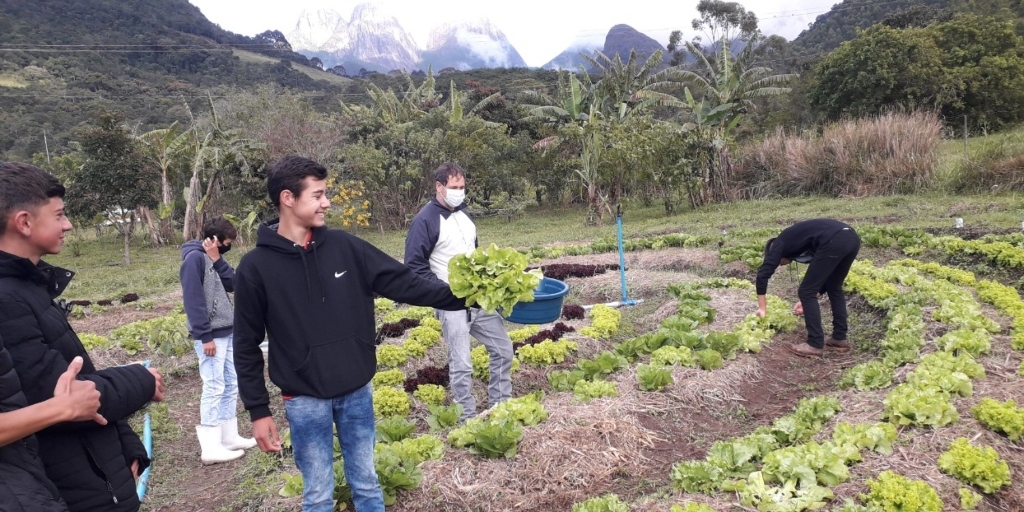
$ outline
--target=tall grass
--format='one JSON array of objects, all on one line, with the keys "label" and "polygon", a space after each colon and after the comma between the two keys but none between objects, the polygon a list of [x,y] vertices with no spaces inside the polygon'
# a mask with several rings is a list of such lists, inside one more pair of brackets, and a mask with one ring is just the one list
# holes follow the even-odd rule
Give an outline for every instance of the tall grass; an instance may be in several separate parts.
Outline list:
[{"label": "tall grass", "polygon": [[913,193],[933,186],[938,160],[937,150],[941,142],[942,124],[937,115],[917,112],[908,114],[892,113],[825,126],[820,134],[789,135],[781,128],[761,141],[747,146],[741,150],[737,162],[735,189],[740,197],[764,197],[770,195],[820,194],[841,197],[857,197]]},{"label": "tall grass", "polygon": [[960,193],[969,193],[995,191],[1024,191],[1024,131],[1018,131],[972,138],[965,151],[959,141],[949,141],[941,176],[949,191]]}]

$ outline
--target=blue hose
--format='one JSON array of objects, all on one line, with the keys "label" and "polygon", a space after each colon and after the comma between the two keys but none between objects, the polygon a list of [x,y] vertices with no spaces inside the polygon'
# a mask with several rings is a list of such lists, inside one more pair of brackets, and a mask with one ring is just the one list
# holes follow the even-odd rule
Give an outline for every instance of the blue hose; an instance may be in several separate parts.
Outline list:
[{"label": "blue hose", "polygon": [[615,226],[618,230],[618,278],[622,279],[623,287],[623,304],[627,304],[630,302],[626,295],[626,250],[623,246],[623,206],[619,205],[615,217]]},{"label": "blue hose", "polygon": [[[146,450],[147,454],[151,461],[150,466],[146,468],[140,477],[137,486],[137,494],[141,502],[146,493],[148,481],[152,464],[153,455],[152,434],[151,418],[148,410],[144,416],[143,444]],[[149,368],[149,360],[142,363],[145,367]]]}]

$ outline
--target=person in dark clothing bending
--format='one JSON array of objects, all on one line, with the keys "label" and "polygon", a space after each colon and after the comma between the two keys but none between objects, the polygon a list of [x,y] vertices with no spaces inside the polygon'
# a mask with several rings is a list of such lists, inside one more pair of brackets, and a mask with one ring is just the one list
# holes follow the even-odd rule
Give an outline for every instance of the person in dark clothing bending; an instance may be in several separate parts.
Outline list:
[{"label": "person in dark clothing bending", "polygon": [[75,273],[47,264],[41,257],[61,252],[65,233],[73,229],[64,212],[64,188],[56,178],[34,165],[0,162],[0,332],[20,382],[26,405],[36,404],[51,399],[58,382],[78,356],[83,360],[78,378],[91,381],[100,393],[99,413],[108,423],[104,425],[94,421],[62,422],[37,432],[39,454],[48,477],[56,486],[71,512],[87,511],[108,512],[134,511],[141,507],[134,481],[151,462],[139,437],[128,424],[127,418],[151,400],[163,400],[163,383],[159,371],[135,364],[97,370],[66,317],[67,310],[55,301],[69,284]]},{"label": "person in dark clothing bending", "polygon": [[[758,305],[758,316],[765,317],[767,305],[766,295],[768,281],[780,265],[786,265],[793,261],[810,264],[798,290],[799,302],[794,309],[795,313],[804,315],[807,332],[807,342],[803,344],[787,344],[787,350],[804,357],[821,357],[826,346],[840,352],[849,351],[847,312],[843,284],[859,251],[861,239],[849,225],[833,219],[814,219],[799,222],[783,230],[778,237],[769,239],[765,245],[763,262],[757,273],[756,286]],[[818,297],[824,294],[828,295],[833,315],[833,335],[826,341],[823,332]]]},{"label": "person in dark clothing bending", "polygon": [[374,464],[375,422],[370,381],[376,371],[374,293],[404,303],[453,310],[465,309],[465,301],[454,296],[445,282],[426,280],[387,254],[349,233],[325,227],[325,215],[329,209],[326,167],[303,157],[287,156],[272,165],[267,173],[268,194],[281,216],[258,227],[257,247],[242,257],[235,275],[235,362],[240,396],[253,422],[253,433],[263,452],[281,451],[281,443],[269,406],[269,396],[264,377],[264,357],[259,345],[267,335],[270,378],[281,390],[296,463],[304,479],[303,512],[334,511],[333,430],[335,426],[344,459],[344,470],[356,512],[384,512],[384,502]]}]

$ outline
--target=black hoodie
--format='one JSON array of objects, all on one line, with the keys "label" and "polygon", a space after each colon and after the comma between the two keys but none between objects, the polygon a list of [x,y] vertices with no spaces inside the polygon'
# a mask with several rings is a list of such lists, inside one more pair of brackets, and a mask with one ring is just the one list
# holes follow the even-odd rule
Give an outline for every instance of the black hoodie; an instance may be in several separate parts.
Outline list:
[{"label": "black hoodie", "polygon": [[238,378],[239,394],[253,421],[270,415],[269,398],[263,375],[265,359],[259,346],[265,335],[269,341],[269,376],[285,395],[334,398],[358,389],[370,381],[376,370],[374,299],[375,293],[398,302],[450,310],[465,309],[465,301],[454,296],[446,283],[422,279],[401,263],[367,242],[340,230],[313,228],[311,241],[305,248],[278,234],[276,219],[259,226],[256,248],[243,256],[235,274],[234,362]]}]

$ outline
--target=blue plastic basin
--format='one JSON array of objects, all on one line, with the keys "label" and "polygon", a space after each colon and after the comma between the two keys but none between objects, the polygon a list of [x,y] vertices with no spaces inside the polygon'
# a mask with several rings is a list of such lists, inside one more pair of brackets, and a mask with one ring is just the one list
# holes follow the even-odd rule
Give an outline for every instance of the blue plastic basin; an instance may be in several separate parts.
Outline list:
[{"label": "blue plastic basin", "polygon": [[513,308],[511,313],[506,319],[511,322],[522,324],[542,324],[556,321],[560,316],[564,297],[569,291],[568,285],[564,282],[555,279],[544,277],[534,292],[534,302],[518,302]]}]

